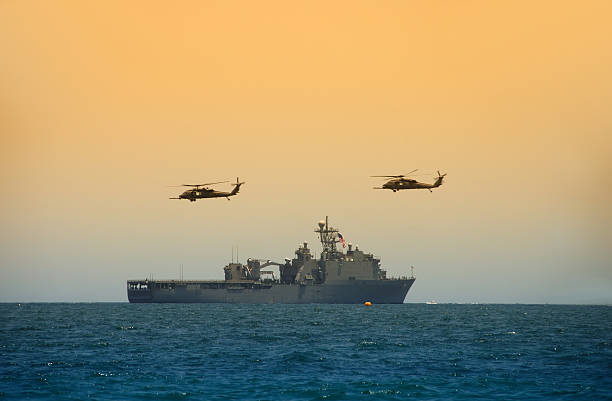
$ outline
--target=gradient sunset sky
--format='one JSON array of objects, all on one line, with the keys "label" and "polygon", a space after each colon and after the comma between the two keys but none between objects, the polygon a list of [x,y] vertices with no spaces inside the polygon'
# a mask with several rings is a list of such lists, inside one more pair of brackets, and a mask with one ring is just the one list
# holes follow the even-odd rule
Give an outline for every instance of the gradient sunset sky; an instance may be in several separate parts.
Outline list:
[{"label": "gradient sunset sky", "polygon": [[[612,303],[612,2],[608,1],[214,1],[50,1],[4,0],[0,4],[0,302],[51,301],[127,301],[125,280],[135,278],[178,278],[180,263],[186,279],[221,279],[233,247],[239,246],[241,262],[250,257],[282,261],[304,240],[320,251],[313,229],[326,214],[348,241],[381,257],[383,266],[394,276],[409,274],[413,264],[417,278],[406,302]],[[246,180],[239,197],[190,202],[167,199],[182,191],[169,185],[227,180]],[[369,176],[404,173],[417,168],[420,181],[433,182],[436,169],[448,174],[444,185],[436,190],[392,192],[372,190],[383,182]]]}]

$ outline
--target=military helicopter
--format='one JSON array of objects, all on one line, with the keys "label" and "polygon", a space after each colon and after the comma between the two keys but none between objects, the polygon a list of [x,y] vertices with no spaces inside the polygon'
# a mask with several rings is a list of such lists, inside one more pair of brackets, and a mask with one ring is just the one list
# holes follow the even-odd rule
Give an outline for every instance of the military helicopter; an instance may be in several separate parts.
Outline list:
[{"label": "military helicopter", "polygon": [[183,184],[179,186],[192,187],[194,188],[186,190],[178,197],[170,198],[168,199],[187,199],[192,202],[196,201],[198,199],[208,198],[225,197],[229,200],[229,197],[237,194],[242,184],[245,184],[245,182],[240,182],[237,176],[235,186],[231,192],[217,191],[206,186],[211,185],[226,183],[229,181],[216,182],[203,184]]},{"label": "military helicopter", "polygon": [[431,189],[439,187],[443,183],[443,179],[447,174],[441,175],[438,170],[438,176],[433,184],[422,183],[410,178],[405,178],[405,176],[409,175],[417,171],[419,169],[416,169],[404,175],[397,175],[375,176],[371,177],[375,177],[392,178],[385,183],[384,183],[382,187],[374,187],[374,189],[389,189],[395,192],[400,190],[411,189],[427,189],[432,193]]}]

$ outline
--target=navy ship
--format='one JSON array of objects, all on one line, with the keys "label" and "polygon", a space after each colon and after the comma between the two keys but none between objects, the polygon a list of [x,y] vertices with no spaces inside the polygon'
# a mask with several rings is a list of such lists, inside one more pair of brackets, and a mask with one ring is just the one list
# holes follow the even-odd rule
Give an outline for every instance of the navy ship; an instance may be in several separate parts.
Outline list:
[{"label": "navy ship", "polygon": [[[224,267],[225,279],[216,281],[206,280],[128,280],[126,285],[129,303],[271,303],[292,304],[311,303],[340,304],[363,303],[397,304],[403,303],[408,292],[415,280],[415,276],[396,278],[390,278],[382,268],[379,259],[349,244],[345,253],[346,243],[341,233],[329,225],[327,216],[324,221],[320,221],[316,230],[322,245],[322,251],[318,259],[313,256],[306,241],[295,251],[295,259],[286,258],[283,264],[266,260],[248,259],[246,264],[232,262]],[[279,274],[275,275],[273,270],[262,270],[270,266],[277,266]]]}]

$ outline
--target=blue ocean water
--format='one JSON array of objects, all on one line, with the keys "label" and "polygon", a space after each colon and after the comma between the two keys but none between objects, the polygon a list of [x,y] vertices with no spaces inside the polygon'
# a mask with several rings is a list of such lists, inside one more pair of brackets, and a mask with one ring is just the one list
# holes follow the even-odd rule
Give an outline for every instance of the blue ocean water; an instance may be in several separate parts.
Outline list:
[{"label": "blue ocean water", "polygon": [[403,400],[408,399],[431,400],[491,399],[518,400],[612,400],[612,306],[407,304],[401,305],[281,305],[159,304],[95,303],[86,304],[0,304],[0,399],[15,400],[145,400]]}]

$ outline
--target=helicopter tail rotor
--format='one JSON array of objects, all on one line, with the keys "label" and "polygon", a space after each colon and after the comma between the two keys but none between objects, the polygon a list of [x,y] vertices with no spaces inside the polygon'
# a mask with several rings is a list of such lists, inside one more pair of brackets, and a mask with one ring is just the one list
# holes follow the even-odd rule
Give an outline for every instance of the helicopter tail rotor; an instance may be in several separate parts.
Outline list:
[{"label": "helicopter tail rotor", "polygon": [[440,174],[439,170],[438,172],[437,170],[438,176],[435,182],[432,187],[438,187],[443,184],[443,181],[444,177],[448,174]]},{"label": "helicopter tail rotor", "polygon": [[236,183],[232,185],[235,185],[234,189],[230,192],[230,195],[234,195],[238,193],[239,190],[241,185],[245,184],[245,182],[240,182],[238,176],[236,179]]}]

